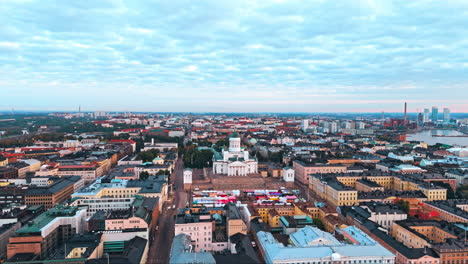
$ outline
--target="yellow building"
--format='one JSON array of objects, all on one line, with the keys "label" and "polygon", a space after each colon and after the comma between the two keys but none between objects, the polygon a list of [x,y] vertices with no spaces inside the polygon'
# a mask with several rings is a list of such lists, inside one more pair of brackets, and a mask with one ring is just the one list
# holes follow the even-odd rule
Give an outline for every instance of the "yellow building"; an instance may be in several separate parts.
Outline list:
[{"label": "yellow building", "polygon": [[404,220],[402,221],[398,221],[393,223],[392,230],[392,236],[406,246],[411,248],[415,248],[432,247],[430,240],[433,243],[440,243],[444,242],[449,238],[457,238],[457,236],[448,232],[442,228],[442,224],[440,222],[432,220]]},{"label": "yellow building", "polygon": [[[310,175],[309,180],[309,188],[313,190],[319,197],[328,201],[334,206],[349,205],[354,205],[358,203],[357,198],[357,190],[366,192],[390,190],[401,191],[415,191],[420,190],[427,196],[427,200],[431,201],[436,200],[446,200],[447,196],[447,191],[445,188],[432,185],[419,179],[418,177],[404,176],[397,174],[386,173],[382,172],[383,175],[375,175],[380,173],[370,172],[369,173],[329,174],[318,174]],[[369,181],[374,184],[363,184]]]},{"label": "yellow building", "polygon": [[281,219],[281,217],[275,209],[273,209],[268,212],[269,215],[268,220],[268,224],[271,228],[275,228],[279,227],[280,217]]},{"label": "yellow building", "polygon": [[320,218],[319,208],[311,203],[296,203],[291,205],[255,205],[249,206],[250,213],[254,219],[257,215],[261,218],[263,223],[268,223],[270,227],[279,227],[279,223],[281,216],[307,215],[312,218]]},{"label": "yellow building", "polygon": [[430,184],[427,185],[418,187],[427,197],[428,202],[429,201],[442,200],[447,200],[447,189],[440,187],[435,186],[431,186]]},{"label": "yellow building", "polygon": [[333,180],[322,181],[320,176],[314,176],[310,178],[310,186],[313,191],[320,197],[330,202],[332,206],[355,205],[357,204],[357,197],[358,191],[349,185],[351,185],[350,181],[346,182],[349,184],[344,184],[340,181]]},{"label": "yellow building", "polygon": [[356,189],[359,191],[367,192],[378,191],[384,191],[384,187],[380,185],[373,181],[371,181],[365,178],[361,179],[356,182]]}]

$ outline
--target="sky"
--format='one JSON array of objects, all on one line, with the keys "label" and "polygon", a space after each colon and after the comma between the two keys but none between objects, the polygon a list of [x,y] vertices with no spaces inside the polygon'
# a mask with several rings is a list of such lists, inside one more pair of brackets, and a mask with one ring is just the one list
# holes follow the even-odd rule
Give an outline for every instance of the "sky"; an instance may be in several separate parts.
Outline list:
[{"label": "sky", "polygon": [[468,112],[468,1],[368,0],[253,1],[235,0],[192,1],[172,0],[82,0],[76,1],[54,0],[0,0],[0,109],[68,111],[80,108],[84,111],[102,110],[106,111],[251,112],[400,112],[406,100],[410,113],[434,106],[450,108],[452,112]]}]

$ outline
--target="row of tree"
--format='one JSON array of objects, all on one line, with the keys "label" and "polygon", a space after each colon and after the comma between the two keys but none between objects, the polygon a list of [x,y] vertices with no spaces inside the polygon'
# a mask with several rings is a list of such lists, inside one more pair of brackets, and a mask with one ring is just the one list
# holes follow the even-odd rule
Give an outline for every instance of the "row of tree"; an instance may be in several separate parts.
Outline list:
[{"label": "row of tree", "polygon": [[159,156],[160,152],[158,149],[150,149],[150,150],[139,152],[137,155],[137,160],[141,160],[140,159],[144,162],[152,161],[154,159]]},{"label": "row of tree", "polygon": [[214,153],[210,150],[199,150],[193,145],[184,148],[184,153],[183,158],[184,166],[190,168],[199,168],[199,169],[212,166],[212,160]]},{"label": "row of tree", "polygon": [[[143,180],[147,180],[148,179],[150,175],[147,171],[144,171],[140,173],[139,178],[139,179]],[[161,171],[157,171],[159,172],[155,174],[158,175],[167,175],[168,177],[168,181],[170,178],[170,172],[167,170],[159,170]]]}]

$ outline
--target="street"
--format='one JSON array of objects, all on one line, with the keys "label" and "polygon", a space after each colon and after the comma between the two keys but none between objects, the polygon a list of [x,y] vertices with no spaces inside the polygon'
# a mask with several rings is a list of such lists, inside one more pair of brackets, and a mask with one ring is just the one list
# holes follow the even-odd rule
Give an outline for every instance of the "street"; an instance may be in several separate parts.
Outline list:
[{"label": "street", "polygon": [[[188,195],[183,189],[183,163],[181,158],[179,158],[176,163],[175,169],[170,180],[169,184],[173,184],[173,190],[172,199],[170,202],[166,202],[161,209],[159,220],[158,228],[155,234],[154,240],[150,247],[148,255],[147,263],[151,263],[164,264],[169,262],[170,252],[172,242],[174,235],[174,216],[176,213],[178,208],[183,208],[186,204]],[[171,209],[173,205],[177,205],[175,209]],[[170,199],[171,195],[167,198]]]}]

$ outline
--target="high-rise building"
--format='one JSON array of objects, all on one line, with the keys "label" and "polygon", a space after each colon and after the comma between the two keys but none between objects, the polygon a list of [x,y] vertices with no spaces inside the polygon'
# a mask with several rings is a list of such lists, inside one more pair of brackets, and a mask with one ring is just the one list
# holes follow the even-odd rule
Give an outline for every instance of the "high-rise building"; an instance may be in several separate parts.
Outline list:
[{"label": "high-rise building", "polygon": [[302,131],[306,131],[309,126],[309,120],[307,119],[303,119],[301,123],[301,127]]},{"label": "high-rise building", "polygon": [[338,132],[338,127],[336,122],[333,121],[329,123],[329,131],[330,133],[334,133]]},{"label": "high-rise building", "polygon": [[107,113],[104,111],[95,111],[93,114],[95,119],[105,117],[107,116]]},{"label": "high-rise building", "polygon": [[342,123],[342,128],[345,129],[351,129],[351,127],[352,123],[348,121],[346,121]]},{"label": "high-rise building", "polygon": [[424,122],[426,123],[429,122],[429,109],[426,108],[425,110],[424,108],[423,121]]},{"label": "high-rise building", "polygon": [[431,121],[433,122],[437,122],[438,118],[438,108],[434,106],[435,107],[432,107]]},{"label": "high-rise building", "polygon": [[443,119],[445,123],[448,123],[450,120],[450,110],[448,108],[444,108],[443,111]]},{"label": "high-rise building", "polygon": [[418,115],[417,121],[418,119],[418,123],[423,123],[423,115],[424,114],[420,113]]},{"label": "high-rise building", "polygon": [[356,122],[356,129],[365,129],[365,123],[361,121],[360,122]]}]

